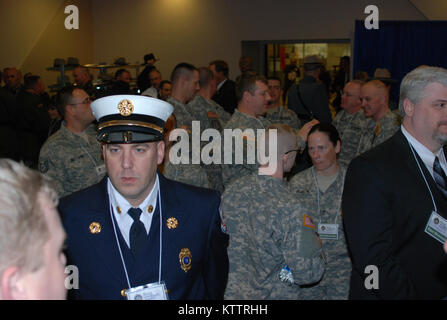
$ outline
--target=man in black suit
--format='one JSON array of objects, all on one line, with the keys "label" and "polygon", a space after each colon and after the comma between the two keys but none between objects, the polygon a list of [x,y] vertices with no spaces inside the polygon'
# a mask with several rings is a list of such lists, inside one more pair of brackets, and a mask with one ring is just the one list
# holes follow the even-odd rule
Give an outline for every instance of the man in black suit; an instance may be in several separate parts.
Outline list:
[{"label": "man in black suit", "polygon": [[209,66],[210,69],[213,73],[217,86],[217,90],[212,99],[224,108],[228,113],[232,114],[237,106],[237,102],[235,90],[235,82],[229,79],[228,80],[229,70],[228,65],[225,61],[221,60],[215,60],[210,63]]},{"label": "man in black suit", "polygon": [[447,183],[445,173],[447,165],[443,147],[447,142],[447,69],[428,67],[415,69],[406,75],[401,84],[399,108],[404,117],[401,129],[389,140],[354,159],[348,168],[343,196],[342,209],[348,246],[352,255],[353,268],[351,276],[350,291],[350,299],[440,299],[447,296],[447,258],[442,245],[447,236]]}]

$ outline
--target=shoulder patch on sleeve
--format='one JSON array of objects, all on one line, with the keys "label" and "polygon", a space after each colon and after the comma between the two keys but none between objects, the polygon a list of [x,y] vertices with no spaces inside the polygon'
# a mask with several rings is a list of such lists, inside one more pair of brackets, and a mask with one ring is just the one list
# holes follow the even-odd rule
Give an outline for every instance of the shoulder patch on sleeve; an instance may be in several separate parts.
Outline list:
[{"label": "shoulder patch on sleeve", "polygon": [[303,216],[303,222],[304,226],[314,229],[316,229],[315,223],[314,225],[312,218],[309,215],[305,214]]}]

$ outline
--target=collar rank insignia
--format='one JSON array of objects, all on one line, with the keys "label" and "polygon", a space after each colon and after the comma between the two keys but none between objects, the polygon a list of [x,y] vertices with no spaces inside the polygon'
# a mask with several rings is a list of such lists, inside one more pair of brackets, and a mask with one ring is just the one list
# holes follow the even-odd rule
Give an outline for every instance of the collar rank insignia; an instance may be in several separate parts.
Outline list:
[{"label": "collar rank insignia", "polygon": [[97,222],[93,222],[89,225],[89,229],[92,234],[97,234],[101,232],[101,225]]},{"label": "collar rank insignia", "polygon": [[173,229],[177,228],[178,224],[178,220],[176,218],[172,217],[170,218],[168,218],[166,224],[169,229]]}]

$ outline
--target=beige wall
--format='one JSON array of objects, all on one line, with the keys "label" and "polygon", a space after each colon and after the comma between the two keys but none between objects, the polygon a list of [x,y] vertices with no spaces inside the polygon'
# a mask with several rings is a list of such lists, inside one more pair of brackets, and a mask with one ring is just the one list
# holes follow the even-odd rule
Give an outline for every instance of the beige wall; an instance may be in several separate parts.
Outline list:
[{"label": "beige wall", "polygon": [[373,2],[379,7],[379,19],[396,20],[425,20],[424,16],[407,0],[384,0],[380,1],[362,0],[326,0],[310,1],[288,0],[129,0],[124,2],[120,0],[93,0],[94,32],[96,61],[104,60],[110,62],[117,56],[126,56],[129,62],[142,61],[143,54],[151,52],[162,59],[156,64],[161,70],[164,78],[168,78],[173,68],[178,62],[187,61],[199,66],[208,64],[211,60],[218,58],[226,60],[230,66],[230,78],[235,78],[239,73],[237,62],[241,53],[241,40],[344,39],[353,37],[354,19],[365,19],[364,8]]},{"label": "beige wall", "polygon": [[[0,53],[0,68],[7,66],[18,66],[24,72],[32,72],[42,75],[46,85],[55,83],[58,73],[45,70],[52,65],[55,58],[77,57],[82,64],[103,62],[112,63],[115,58],[122,56],[130,63],[141,62],[144,54],[152,52],[161,59],[157,64],[165,78],[169,78],[172,69],[178,63],[184,61],[200,66],[218,58],[226,60],[230,66],[230,78],[235,78],[239,73],[237,63],[241,53],[241,40],[279,40],[346,39],[353,37],[354,19],[365,19],[364,8],[373,2],[380,9],[380,19],[393,20],[426,20],[409,0],[320,0],[316,1],[282,0],[91,0],[0,0],[0,39],[2,46]],[[64,26],[64,7],[69,4],[78,5],[80,13],[80,30],[66,30]]]},{"label": "beige wall", "polygon": [[[85,0],[1,0],[0,5],[0,19],[2,48],[0,52],[0,67],[13,66],[20,68],[23,74],[29,72],[41,75],[44,82],[47,86],[56,83],[59,72],[47,71],[46,67],[52,67],[55,58],[67,59],[69,57],[77,57],[81,63],[88,63],[94,58],[91,0]],[[76,5],[79,9],[79,30],[65,30],[64,21],[67,16],[64,12],[65,6],[70,4]],[[71,72],[67,74],[71,77]]]}]

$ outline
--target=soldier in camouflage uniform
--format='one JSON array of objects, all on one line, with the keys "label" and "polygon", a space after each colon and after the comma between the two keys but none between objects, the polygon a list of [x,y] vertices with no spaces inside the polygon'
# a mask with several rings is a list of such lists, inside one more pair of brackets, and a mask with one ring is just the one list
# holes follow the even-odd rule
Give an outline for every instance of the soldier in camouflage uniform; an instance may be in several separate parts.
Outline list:
[{"label": "soldier in camouflage uniform", "polygon": [[195,120],[192,115],[186,104],[194,98],[199,89],[199,74],[197,69],[193,65],[186,63],[179,63],[174,69],[171,76],[172,86],[172,90],[171,97],[166,101],[173,105],[174,109],[173,113],[176,119],[178,128],[183,128],[186,130],[191,130],[192,126],[192,121]]},{"label": "soldier in camouflage uniform", "polygon": [[302,290],[300,286],[317,282],[322,278],[325,266],[324,257],[321,246],[310,219],[304,219],[302,206],[298,203],[283,179],[283,174],[292,168],[298,147],[294,131],[289,126],[276,124],[268,128],[277,130],[277,164],[273,173],[265,174],[263,165],[256,171],[246,176],[235,180],[228,185],[222,197],[222,207],[223,219],[231,239],[228,251],[230,266],[228,282],[225,294],[225,299],[238,299],[242,300],[251,299],[300,299]]},{"label": "soldier in camouflage uniform", "polygon": [[84,90],[73,87],[69,87],[61,90],[58,97],[58,110],[65,120],[60,129],[48,139],[40,150],[39,161],[39,171],[50,177],[54,180],[55,186],[54,187],[60,197],[63,197],[81,189],[85,188],[98,182],[104,177],[106,171],[102,157],[101,147],[99,143],[96,139],[96,128],[92,123],[94,117],[90,108],[90,99],[88,95]]},{"label": "soldier in camouflage uniform", "polygon": [[309,154],[314,165],[310,168],[295,175],[289,182],[290,187],[295,194],[295,197],[303,208],[305,213],[311,216],[318,228],[319,235],[323,243],[323,247],[327,260],[326,272],[320,282],[303,290],[303,298],[315,300],[325,299],[336,300],[348,298],[351,263],[348,252],[343,227],[341,211],[341,201],[346,170],[344,167],[338,165],[336,155],[340,150],[340,140],[336,129],[333,125],[321,123],[312,128],[308,137]]},{"label": "soldier in camouflage uniform", "polygon": [[[209,68],[202,67],[198,69],[199,73],[199,83],[200,89],[192,101],[188,103],[187,107],[191,114],[194,120],[200,121],[200,134],[207,129],[217,129],[221,134],[225,125],[232,116],[223,109],[223,108],[210,98],[216,93],[216,83],[213,74]],[[211,188],[221,192],[223,192],[222,172],[221,163],[213,164],[207,164],[201,163],[208,176],[209,183]],[[209,141],[202,141],[201,144],[202,147],[209,143]]]},{"label": "soldier in camouflage uniform", "polygon": [[398,130],[400,126],[399,119],[398,115],[390,110],[377,122],[373,121],[368,121],[366,126],[362,133],[357,154],[361,154],[391,138]]},{"label": "soldier in camouflage uniform", "polygon": [[[224,186],[230,183],[233,179],[256,172],[259,165],[255,160],[253,164],[248,161],[247,153],[249,155],[256,152],[255,150],[250,148],[250,142],[256,148],[256,140],[257,130],[264,129],[272,124],[269,120],[261,116],[266,110],[268,104],[271,99],[265,77],[252,73],[248,73],[240,77],[236,85],[236,95],[238,99],[238,107],[226,125],[224,131],[222,146],[224,148],[226,138],[225,129],[231,129],[234,134],[236,129],[242,130],[242,137],[235,137],[243,139],[243,164],[236,163],[236,150],[234,138],[232,145],[232,159],[231,163],[222,162],[222,173]],[[298,148],[302,151],[305,147],[309,129],[319,121],[313,120],[304,125],[297,133]],[[225,148],[223,154],[225,155],[227,151]]]},{"label": "soldier in camouflage uniform", "polygon": [[174,107],[173,115],[175,119],[176,127],[188,131],[189,139],[190,152],[189,156],[190,164],[172,164],[169,160],[165,162],[163,174],[168,178],[185,183],[207,188],[211,187],[206,172],[200,165],[195,164],[191,164],[192,148],[191,140],[192,122],[196,119],[187,103],[193,99],[199,89],[199,74],[197,69],[192,65],[185,63],[181,63],[175,67],[171,75],[172,85],[172,92],[167,101]]},{"label": "soldier in camouflage uniform", "polygon": [[340,136],[342,144],[338,160],[341,165],[347,166],[354,157],[356,156],[359,149],[360,140],[362,136],[360,133],[364,131],[368,123],[373,121],[366,117],[363,110],[361,108],[362,102],[360,98],[360,90],[364,82],[359,80],[354,80],[347,83],[344,88],[341,99],[341,106],[343,109],[339,111],[333,120],[332,123],[336,128]]},{"label": "soldier in camouflage uniform", "polygon": [[[266,79],[263,76],[255,74],[248,74],[241,77],[236,84],[236,96],[238,100],[238,106],[235,110],[232,116],[225,126],[222,144],[224,154],[229,151],[224,149],[225,143],[225,129],[231,129],[234,134],[236,129],[242,130],[242,136],[239,135],[232,139],[232,157],[231,163],[226,163],[222,160],[222,173],[224,186],[226,186],[233,180],[242,176],[245,176],[257,171],[259,165],[255,158],[254,163],[249,163],[248,159],[248,155],[256,155],[255,148],[249,147],[256,144],[256,136],[257,130],[267,128],[272,122],[262,117],[271,98],[269,93]],[[243,139],[243,150],[237,150],[237,152],[243,151],[243,164],[236,163],[236,140]]]},{"label": "soldier in camouflage uniform", "polygon": [[300,119],[299,121],[298,117],[295,112],[291,110],[284,106],[280,106],[280,99],[282,95],[281,82],[278,77],[270,77],[266,80],[268,81],[269,92],[272,99],[270,104],[267,107],[267,111],[264,116],[267,119],[273,123],[283,123],[288,125],[292,127],[293,129],[298,130],[301,128]]},{"label": "soldier in camouflage uniform", "polygon": [[361,91],[362,106],[367,117],[371,117],[373,121],[368,122],[365,130],[363,130],[357,153],[359,155],[384,142],[396,133],[400,126],[398,114],[390,111],[388,104],[388,97],[389,93],[384,83],[378,80],[371,80],[362,86]]}]

